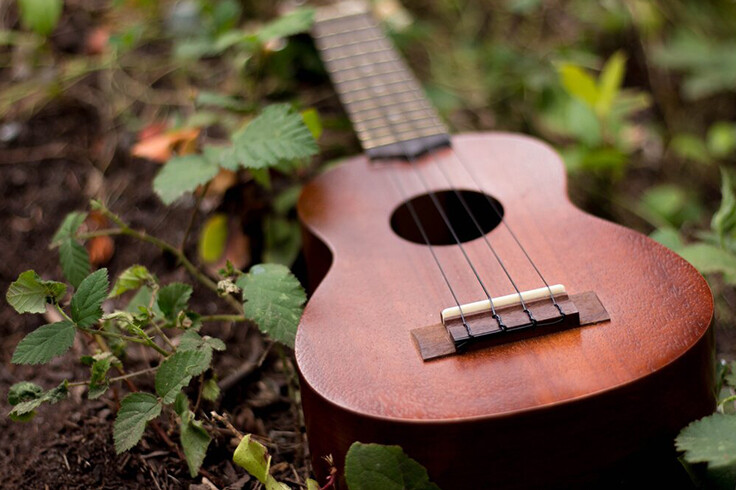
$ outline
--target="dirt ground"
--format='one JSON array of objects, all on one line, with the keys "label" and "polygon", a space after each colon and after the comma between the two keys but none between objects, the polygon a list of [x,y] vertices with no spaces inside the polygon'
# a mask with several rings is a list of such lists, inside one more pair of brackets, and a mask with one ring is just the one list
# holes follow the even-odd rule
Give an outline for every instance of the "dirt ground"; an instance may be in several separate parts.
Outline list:
[{"label": "dirt ground", "polygon": [[[152,162],[129,158],[129,142],[121,141],[103,180],[100,170],[88,161],[86,152],[100,143],[94,112],[73,101],[59,101],[20,127],[16,141],[0,149],[0,270],[0,290],[5,291],[18,274],[32,267],[48,279],[62,279],[56,251],[48,250],[50,238],[66,213],[84,208],[91,195],[104,195],[113,209],[134,226],[176,243],[182,239],[194,201],[167,208],[152,193],[151,182],[159,166]],[[69,399],[52,406],[43,406],[32,422],[15,423],[4,415],[0,417],[0,488],[185,488],[201,478],[191,479],[185,465],[152,430],[147,431],[142,443],[119,457],[113,450],[112,431],[117,393],[90,403],[82,391],[73,390]],[[303,436],[288,395],[280,357],[270,350],[260,334],[242,324],[232,325],[207,325],[208,333],[220,336],[228,344],[228,350],[215,358],[215,371],[221,381],[234,374],[218,402],[205,408],[231,414],[236,428],[259,435],[275,454],[276,471],[285,481],[302,482],[306,472]],[[15,346],[25,334],[46,322],[41,315],[18,315],[6,303],[0,310],[0,413],[5,414],[11,409],[4,397],[12,383],[27,379],[49,389],[64,380],[85,380],[89,373],[74,359],[88,352],[88,346],[79,338],[71,352],[45,366],[17,366],[9,363]],[[114,254],[108,265],[111,277],[136,262],[148,266],[164,282],[188,279],[172,260],[153,247],[117,237]],[[250,488],[256,483],[230,462],[235,440],[224,430],[211,446],[203,468],[217,488]],[[203,315],[222,311],[222,302],[208,291],[195,289],[192,306]],[[196,238],[189,242],[188,250],[195,254]],[[174,430],[165,422],[161,428],[171,434]],[[261,369],[247,368],[262,359]],[[74,158],[58,158],[57,154],[74,154]],[[241,196],[253,194],[247,189],[241,189]]]}]

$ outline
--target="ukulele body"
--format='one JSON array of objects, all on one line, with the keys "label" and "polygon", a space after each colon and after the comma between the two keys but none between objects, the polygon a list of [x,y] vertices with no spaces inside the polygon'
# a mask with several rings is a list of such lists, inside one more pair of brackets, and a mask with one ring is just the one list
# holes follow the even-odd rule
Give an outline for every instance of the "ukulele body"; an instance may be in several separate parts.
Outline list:
[{"label": "ukulele body", "polygon": [[[529,137],[500,133],[453,136],[452,147],[421,158],[413,166],[405,162],[372,162],[360,155],[326,172],[305,187],[297,207],[305,232],[305,251],[312,292],[297,333],[296,350],[310,450],[317,476],[324,479],[328,468],[322,457],[331,454],[341,472],[348,447],[355,441],[396,444],[427,468],[431,479],[443,489],[565,487],[588,481],[629,455],[658,442],[670,445],[679,429],[714,410],[713,300],[705,280],[688,262],[643,235],[581,212],[568,201],[564,165],[551,147]],[[608,321],[424,362],[410,336],[410,330],[438,323],[440,310],[455,305],[427,246],[401,238],[391,227],[391,215],[408,198],[428,193],[416,173],[421,172],[433,192],[451,188],[436,166],[443,165],[456,189],[475,191],[480,187],[503,206],[505,219],[549,283],[564,284],[570,294],[594,290],[611,317]],[[540,280],[502,223],[486,235],[522,291],[540,287]],[[485,299],[457,244],[433,247],[461,303]],[[494,297],[514,291],[481,237],[462,244]],[[473,168],[477,184],[452,153]],[[407,196],[393,184],[398,179]]]}]

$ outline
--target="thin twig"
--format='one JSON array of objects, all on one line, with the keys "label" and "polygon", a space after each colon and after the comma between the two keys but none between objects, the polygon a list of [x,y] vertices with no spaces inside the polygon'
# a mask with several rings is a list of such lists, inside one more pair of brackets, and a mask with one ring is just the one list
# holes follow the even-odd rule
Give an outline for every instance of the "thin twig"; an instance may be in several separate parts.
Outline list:
[{"label": "thin twig", "polygon": [[191,214],[190,219],[179,247],[179,251],[183,254],[186,243],[190,233],[192,229],[202,201],[206,193],[209,188],[211,181],[208,181],[201,190],[201,191],[197,197],[193,210]]}]

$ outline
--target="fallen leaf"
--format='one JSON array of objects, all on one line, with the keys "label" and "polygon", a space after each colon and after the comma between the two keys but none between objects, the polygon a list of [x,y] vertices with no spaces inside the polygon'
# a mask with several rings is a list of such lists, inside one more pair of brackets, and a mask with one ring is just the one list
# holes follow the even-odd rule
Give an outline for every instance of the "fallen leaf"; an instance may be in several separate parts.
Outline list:
[{"label": "fallen leaf", "polygon": [[106,264],[109,262],[113,255],[115,250],[114,243],[111,237],[107,236],[97,236],[99,237],[94,237],[87,241],[86,246],[89,256],[90,263],[94,266],[98,266]]},{"label": "fallen leaf", "polygon": [[90,31],[85,40],[85,52],[90,55],[99,55],[105,52],[109,42],[110,34],[109,29],[105,27],[96,27]]},{"label": "fallen leaf", "polygon": [[[137,144],[132,148],[131,153],[134,156],[151,160],[160,163],[164,163],[171,158],[175,148],[180,156],[193,153],[196,149],[196,141],[200,132],[200,128],[190,128],[180,129],[156,134],[153,127],[147,131],[148,127],[142,131]],[[146,130],[146,138],[142,137]]]}]

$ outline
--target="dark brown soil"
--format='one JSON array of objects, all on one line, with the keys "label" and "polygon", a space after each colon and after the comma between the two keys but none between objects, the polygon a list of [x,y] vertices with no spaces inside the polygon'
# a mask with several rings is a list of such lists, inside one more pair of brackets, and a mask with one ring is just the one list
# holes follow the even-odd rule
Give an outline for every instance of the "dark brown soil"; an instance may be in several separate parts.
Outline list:
[{"label": "dark brown soil", "polygon": [[[181,241],[193,207],[193,200],[167,209],[152,193],[151,182],[159,165],[129,157],[125,141],[121,143],[110,166],[103,172],[92,164],[85,153],[99,141],[94,111],[72,101],[58,101],[23,125],[17,139],[0,149],[0,288],[4,292],[20,272],[32,268],[49,279],[62,279],[56,252],[48,249],[50,238],[66,213],[84,208],[92,196],[104,196],[113,210],[134,226],[175,243]],[[89,402],[81,388],[73,390],[69,399],[52,406],[41,407],[32,422],[14,423],[4,415],[11,409],[4,397],[12,383],[27,379],[49,389],[64,380],[84,380],[89,374],[75,359],[90,351],[84,339],[78,339],[71,352],[45,366],[19,366],[9,363],[15,346],[26,333],[47,322],[41,315],[18,315],[5,302],[0,309],[0,465],[1,488],[187,488],[203,478],[191,479],[184,463],[150,427],[141,444],[123,455],[115,455],[112,442],[112,427],[117,401],[126,391],[111,391],[100,401]],[[302,435],[287,389],[287,380],[278,354],[271,352],[265,356],[262,367],[239,379],[223,395],[217,404],[204,405],[204,413],[214,410],[231,414],[236,428],[262,436],[275,455],[276,469],[283,479],[302,482],[306,472]],[[247,361],[257,360],[267,347],[261,335],[244,325],[207,325],[207,333],[217,335],[227,343],[228,350],[215,358],[215,371],[221,380],[239,369]],[[136,262],[147,266],[165,282],[190,279],[156,248],[127,239],[115,239],[115,253],[108,264],[111,277]],[[254,484],[244,471],[229,463],[235,442],[231,435],[208,420],[208,426],[221,433],[211,445],[203,471],[218,488],[251,488]],[[224,304],[209,291],[194,289],[193,308],[204,314],[227,311]],[[175,426],[163,421],[160,427],[178,444]],[[58,158],[53,146],[57,143],[66,146],[63,158]],[[145,363],[138,352],[133,348],[131,356],[135,362]],[[151,380],[142,380],[138,387],[150,389]],[[194,238],[187,248],[194,253]],[[13,156],[24,156],[14,164]],[[246,190],[239,195],[253,195]]]}]

